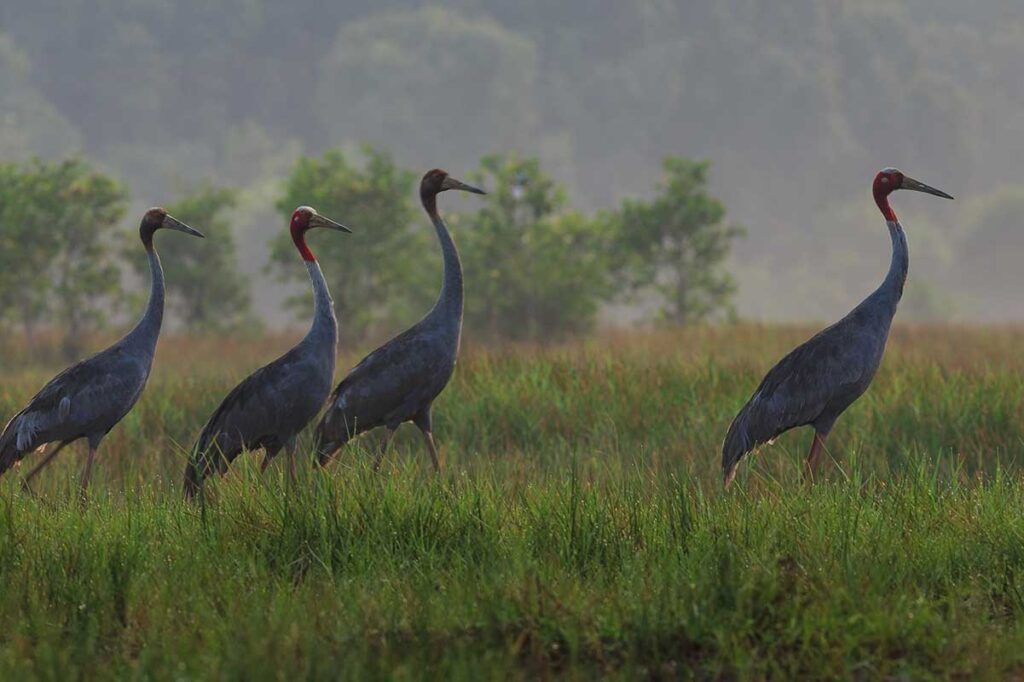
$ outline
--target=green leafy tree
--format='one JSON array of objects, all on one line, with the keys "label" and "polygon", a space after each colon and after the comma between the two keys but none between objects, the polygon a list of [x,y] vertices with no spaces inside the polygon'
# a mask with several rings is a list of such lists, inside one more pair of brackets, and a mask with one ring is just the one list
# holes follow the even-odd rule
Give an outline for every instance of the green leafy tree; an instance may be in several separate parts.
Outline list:
[{"label": "green leafy tree", "polygon": [[[311,247],[321,261],[335,304],[340,336],[345,341],[362,340],[375,324],[391,322],[407,309],[408,284],[415,276],[417,239],[409,238],[413,207],[409,199],[415,179],[413,174],[396,166],[390,155],[365,146],[363,163],[355,166],[341,149],[328,150],[321,158],[300,157],[287,181],[284,196],[275,204],[285,222],[297,206],[310,205],[323,214],[352,228],[352,235],[310,235]],[[271,245],[271,266],[287,281],[306,281],[306,270],[300,266],[288,229],[282,229]],[[304,291],[303,295],[290,300],[304,318],[309,314],[310,294]]]},{"label": "green leafy tree", "polygon": [[112,259],[110,242],[125,211],[125,193],[113,179],[92,169],[85,161],[76,158],[60,162],[34,161],[20,167],[5,166],[0,174],[4,180],[0,202],[0,230],[4,235],[3,276],[0,280],[0,297],[13,304],[28,337],[42,316],[49,316],[63,331],[63,350],[67,357],[80,355],[82,334],[105,323],[105,313],[119,297],[119,274]]},{"label": "green leafy tree", "polygon": [[660,300],[660,316],[669,323],[682,324],[701,320],[717,312],[731,310],[730,300],[735,290],[734,282],[723,267],[734,239],[742,234],[742,230],[725,222],[725,206],[706,191],[708,164],[671,156],[664,161],[665,178],[652,200],[626,199],[619,210],[616,244],[616,264],[626,287],[634,293],[653,291]]},{"label": "green leafy tree", "polygon": [[35,283],[40,273],[46,267],[48,256],[47,241],[31,231],[32,223],[30,217],[36,208],[23,191],[28,183],[20,166],[13,163],[0,164],[0,320],[7,324],[20,323],[30,346],[33,341],[35,326],[45,307],[47,282]]},{"label": "green leafy tree", "polygon": [[[254,325],[247,282],[238,269],[236,248],[231,221],[227,214],[237,205],[237,190],[205,184],[192,193],[167,207],[170,214],[187,224],[195,226],[207,235],[208,243],[197,249],[189,240],[171,239],[163,240],[159,246],[167,282],[166,287],[169,307],[190,331],[209,332],[236,329],[244,325]],[[132,262],[139,276],[148,281],[148,264],[133,243],[131,248]]]},{"label": "green leafy tree", "polygon": [[485,207],[473,214],[456,216],[452,221],[458,230],[467,282],[466,325],[476,333],[488,338],[545,340],[585,331],[593,325],[598,309],[609,292],[606,257],[609,231],[606,221],[564,211],[565,191],[540,171],[538,160],[495,155],[483,158],[479,182],[489,191]]}]

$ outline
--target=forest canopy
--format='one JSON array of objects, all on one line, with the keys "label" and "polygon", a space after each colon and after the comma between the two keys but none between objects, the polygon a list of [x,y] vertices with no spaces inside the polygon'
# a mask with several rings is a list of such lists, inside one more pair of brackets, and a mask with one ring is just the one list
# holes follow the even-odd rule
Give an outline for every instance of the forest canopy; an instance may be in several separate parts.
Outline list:
[{"label": "forest canopy", "polygon": [[[1024,157],[1024,78],[1024,17],[1016,0],[920,0],[760,3],[742,0],[720,2],[468,0],[447,3],[296,0],[288,4],[246,0],[211,3],[194,0],[10,0],[0,5],[0,161],[61,160],[79,154],[126,186],[134,208],[174,202],[199,185],[234,188],[233,234],[258,316],[275,325],[289,320],[285,300],[302,293],[301,282],[284,289],[264,269],[271,244],[284,228],[276,204],[297,158],[340,148],[356,154],[364,142],[389,155],[399,167],[420,173],[436,165],[466,176],[489,154],[534,158],[565,192],[563,211],[592,217],[627,200],[653,201],[668,157],[710,160],[709,188],[746,232],[729,258],[739,315],[752,318],[835,318],[873,288],[886,268],[889,244],[867,190],[874,171],[890,164],[967,200],[951,206],[899,196],[894,202],[908,229],[913,257],[905,313],[910,318],[1018,319],[1024,311],[1003,294],[1005,283],[975,269],[963,291],[956,290],[964,254],[974,263],[1012,247],[1014,230],[1024,219],[1015,197],[1023,183],[1018,159]],[[425,216],[413,217],[429,235]]]}]

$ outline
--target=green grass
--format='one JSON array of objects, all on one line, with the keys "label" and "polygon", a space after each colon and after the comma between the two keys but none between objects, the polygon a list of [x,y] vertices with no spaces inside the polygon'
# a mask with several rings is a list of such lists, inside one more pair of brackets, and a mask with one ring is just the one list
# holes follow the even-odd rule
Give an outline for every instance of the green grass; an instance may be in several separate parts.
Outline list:
[{"label": "green grass", "polygon": [[[733,492],[721,492],[718,446],[731,418],[773,361],[810,330],[750,327],[600,338],[555,349],[469,350],[435,412],[435,431],[445,459],[444,474],[434,478],[413,427],[404,427],[381,475],[368,471],[376,436],[365,437],[323,476],[304,469],[300,486],[289,490],[279,464],[261,480],[255,454],[210,486],[205,505],[183,504],[179,487],[185,447],[226,390],[250,368],[289,344],[282,338],[235,344],[170,340],[160,348],[154,377],[140,405],[109,437],[98,456],[92,501],[83,509],[73,495],[82,455],[69,449],[38,481],[38,499],[19,493],[16,471],[0,483],[0,679],[175,679],[494,678],[612,674],[630,678],[1004,678],[1024,671],[1024,495],[1019,458],[1024,433],[1021,347],[1024,333],[1013,329],[899,328],[875,387],[842,418],[830,439],[824,482],[809,488],[797,480],[809,433],[791,433],[746,464]],[[0,414],[8,415],[48,377],[47,370],[20,363],[3,368]]]}]

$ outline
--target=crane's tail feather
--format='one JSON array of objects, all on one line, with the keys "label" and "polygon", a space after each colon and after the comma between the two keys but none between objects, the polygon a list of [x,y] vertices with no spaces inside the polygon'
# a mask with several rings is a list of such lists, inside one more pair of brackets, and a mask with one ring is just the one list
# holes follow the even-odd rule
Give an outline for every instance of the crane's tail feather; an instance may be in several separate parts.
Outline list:
[{"label": "crane's tail feather", "polygon": [[5,473],[22,459],[25,453],[18,449],[17,439],[14,434],[14,430],[9,427],[0,437],[0,477]]},{"label": "crane's tail feather", "polygon": [[183,484],[183,488],[185,497],[190,500],[200,493],[202,489],[203,479],[199,472],[198,466],[190,460],[185,469]]},{"label": "crane's tail feather", "polygon": [[749,453],[766,444],[771,444],[778,435],[786,429],[771,425],[773,420],[766,418],[763,404],[757,401],[756,397],[744,405],[731,424],[723,443],[722,454],[723,484],[727,489],[735,479],[739,462]]},{"label": "crane's tail feather", "polygon": [[184,472],[183,487],[186,498],[191,499],[200,492],[206,479],[214,474],[223,474],[227,469],[231,461],[235,457],[223,454],[219,446],[215,445],[204,449],[198,443],[191,452]]},{"label": "crane's tail feather", "polygon": [[735,478],[739,463],[746,454],[757,446],[756,439],[751,436],[749,428],[748,406],[745,406],[736,417],[730,426],[724,441],[722,449],[722,463],[724,488],[728,489]]},{"label": "crane's tail feather", "polygon": [[323,467],[327,465],[332,461],[336,454],[347,442],[349,438],[337,439],[322,439],[318,437],[315,442],[315,446],[314,451],[316,455],[315,461],[318,466]]},{"label": "crane's tail feather", "polygon": [[[340,414],[336,415],[332,414],[337,408],[331,406],[319,422],[314,432],[314,452],[316,456],[315,461],[318,466],[323,467],[330,463],[334,456],[350,439],[353,434],[348,427],[344,416]],[[337,427],[340,419],[341,428]]]}]

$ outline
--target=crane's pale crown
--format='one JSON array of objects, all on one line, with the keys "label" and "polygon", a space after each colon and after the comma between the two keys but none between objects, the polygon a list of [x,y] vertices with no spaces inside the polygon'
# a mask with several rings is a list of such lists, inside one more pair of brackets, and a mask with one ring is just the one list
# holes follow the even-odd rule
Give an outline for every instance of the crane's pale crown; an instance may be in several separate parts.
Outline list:
[{"label": "crane's pale crown", "polygon": [[308,229],[311,218],[315,215],[317,215],[317,211],[313,208],[309,206],[299,206],[293,213],[291,221],[291,225],[293,229],[298,229],[303,230]]}]

